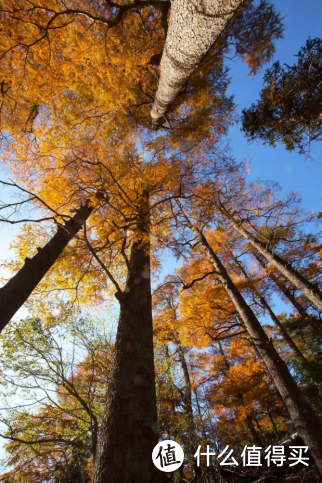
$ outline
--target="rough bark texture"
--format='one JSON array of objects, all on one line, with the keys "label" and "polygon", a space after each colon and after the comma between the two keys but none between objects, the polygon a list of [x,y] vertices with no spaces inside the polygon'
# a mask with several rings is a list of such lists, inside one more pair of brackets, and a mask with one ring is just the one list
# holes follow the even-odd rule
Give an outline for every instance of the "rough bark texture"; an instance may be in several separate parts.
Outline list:
[{"label": "rough bark texture", "polygon": [[192,74],[197,68],[203,58],[224,29],[236,10],[245,0],[172,0],[169,27],[160,65],[161,69],[159,82],[153,106],[151,110],[152,127],[156,130],[169,107]]},{"label": "rough bark texture", "polygon": [[159,483],[162,476],[152,463],[152,451],[158,440],[153,344],[151,289],[150,278],[149,204],[146,193],[141,204],[136,234],[131,250],[127,282],[124,292],[116,295],[120,303],[120,313],[115,348],[114,360],[108,387],[107,402],[101,426],[97,457],[95,463],[93,483]]},{"label": "rough bark texture", "polygon": [[202,233],[197,228],[196,230],[199,240],[207,256],[213,265],[217,273],[218,278],[227,292],[230,298],[244,323],[245,327],[253,342],[289,413],[295,427],[298,433],[309,448],[312,455],[321,474],[322,474],[322,426],[312,409],[302,394],[284,362],[279,355],[252,310],[248,305],[234,284],[226,270]]},{"label": "rough bark texture", "polygon": [[[271,279],[295,308],[298,312],[309,324],[322,341],[322,328],[319,322],[312,316],[308,314],[306,310],[296,298],[287,288],[285,284],[272,273],[267,274]],[[265,271],[266,268],[265,264],[260,257],[256,256],[256,259]]]},{"label": "rough bark texture", "polygon": [[0,333],[18,310],[26,301],[43,277],[56,261],[66,246],[70,241],[82,227],[92,211],[92,207],[87,204],[78,209],[75,215],[63,226],[59,226],[56,233],[50,241],[42,248],[38,248],[37,254],[32,259],[26,258],[24,265],[0,290]]},{"label": "rough bark texture", "polygon": [[239,260],[230,252],[233,257],[236,264],[246,279],[250,281],[252,290],[257,297],[262,306],[273,322],[278,328],[282,337],[292,350],[298,359],[301,364],[305,364],[308,362],[292,338],[288,333],[277,317],[264,297],[253,284],[245,269]]},{"label": "rough bark texture", "polygon": [[295,269],[287,262],[276,254],[275,255],[274,250],[267,248],[263,243],[237,223],[229,213],[225,210],[221,210],[221,213],[227,218],[237,231],[247,239],[251,245],[252,245],[293,284],[297,288],[314,304],[322,311],[322,293],[317,286],[306,279]]}]

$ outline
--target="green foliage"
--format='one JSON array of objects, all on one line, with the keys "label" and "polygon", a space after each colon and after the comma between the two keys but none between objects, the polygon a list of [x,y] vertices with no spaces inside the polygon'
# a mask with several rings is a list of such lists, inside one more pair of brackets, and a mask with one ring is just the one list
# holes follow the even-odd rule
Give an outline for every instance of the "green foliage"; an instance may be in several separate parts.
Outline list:
[{"label": "green foliage", "polygon": [[2,388],[0,420],[0,435],[6,442],[5,447],[8,453],[7,466],[12,466],[13,470],[5,474],[0,480],[6,482],[16,481],[27,482],[32,481],[42,483],[46,481],[64,483],[89,482],[91,477],[91,466],[97,443],[100,417],[103,411],[113,347],[108,336],[107,326],[98,319],[85,317],[68,321],[64,327],[44,327],[40,320],[28,318],[18,323],[11,323],[1,335],[1,382]]},{"label": "green foliage", "polygon": [[279,62],[274,63],[272,67],[266,71],[264,78],[264,87],[260,94],[260,100],[249,108],[243,110],[242,121],[242,129],[250,141],[259,139],[273,146],[279,141],[283,143],[288,151],[296,149],[303,154],[309,150],[311,141],[318,141],[322,139],[322,39],[316,38],[307,40],[306,44],[297,55],[299,61],[291,67],[286,64],[284,68]]}]

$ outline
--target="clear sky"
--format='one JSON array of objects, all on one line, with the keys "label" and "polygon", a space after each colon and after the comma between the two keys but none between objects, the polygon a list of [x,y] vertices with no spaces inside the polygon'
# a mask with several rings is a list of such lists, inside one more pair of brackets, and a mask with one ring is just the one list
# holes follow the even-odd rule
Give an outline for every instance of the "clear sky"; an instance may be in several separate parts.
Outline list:
[{"label": "clear sky", "polygon": [[[262,76],[266,69],[275,61],[292,65],[298,60],[295,56],[308,38],[322,37],[322,0],[274,0],[274,4],[284,18],[284,38],[276,41],[276,51],[273,61],[265,66],[257,77],[249,77],[247,66],[238,59],[226,62],[231,70],[231,84],[228,91],[235,96],[235,101],[238,106],[238,114],[244,108],[248,107],[259,99],[259,95],[262,85]],[[279,182],[285,192],[296,190],[302,195],[305,208],[309,210],[322,211],[322,192],[321,188],[322,174],[322,167],[296,153],[286,151],[282,144],[274,148],[259,142],[248,143],[240,129],[240,125],[235,125],[230,130],[230,136],[234,152],[237,159],[250,158],[251,162],[250,178],[255,179],[259,177],[263,179],[271,179]],[[322,165],[322,147],[321,143],[312,144],[311,157]]]}]

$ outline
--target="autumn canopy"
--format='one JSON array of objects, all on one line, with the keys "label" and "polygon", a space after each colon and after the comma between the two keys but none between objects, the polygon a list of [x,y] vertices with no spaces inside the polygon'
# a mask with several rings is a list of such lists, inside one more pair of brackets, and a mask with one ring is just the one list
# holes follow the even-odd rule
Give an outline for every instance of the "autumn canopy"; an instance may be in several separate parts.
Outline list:
[{"label": "autumn canopy", "polygon": [[[14,257],[2,263],[4,277],[0,288],[1,382],[5,401],[0,416],[0,435],[5,442],[7,465],[0,482],[111,483],[209,483],[298,475],[284,464],[282,469],[263,467],[262,474],[236,467],[227,475],[217,463],[198,465],[194,457],[199,445],[221,452],[228,444],[240,453],[245,444],[266,447],[296,434],[299,441],[309,449],[311,481],[317,481],[322,471],[321,381],[322,306],[320,237],[308,226],[317,216],[302,209],[298,193],[283,194],[276,182],[248,182],[248,163],[235,161],[227,137],[228,129],[237,119],[235,101],[227,90],[231,79],[224,57],[237,54],[245,63],[253,76],[271,59],[283,30],[282,17],[268,1],[152,0],[38,0],[0,0],[0,155],[3,166],[0,222],[20,227],[12,242]],[[162,473],[154,466],[150,454],[159,440],[174,439],[184,448],[185,462],[175,473]],[[275,314],[273,301],[279,298],[291,306],[292,314]],[[29,315],[19,322],[15,315],[24,304]],[[177,266],[163,276],[166,256]]]}]

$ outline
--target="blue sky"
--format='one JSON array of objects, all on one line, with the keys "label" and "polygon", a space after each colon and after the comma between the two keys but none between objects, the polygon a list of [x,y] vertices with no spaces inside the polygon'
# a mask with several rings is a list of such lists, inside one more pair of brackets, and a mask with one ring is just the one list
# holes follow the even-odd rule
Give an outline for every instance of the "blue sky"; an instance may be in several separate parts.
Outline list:
[{"label": "blue sky", "polygon": [[[302,195],[304,207],[309,210],[322,211],[322,192],[321,188],[322,172],[322,167],[295,152],[288,152],[281,144],[274,148],[259,142],[248,143],[240,129],[240,125],[236,125],[231,128],[229,133],[232,143],[233,151],[237,159],[250,158],[251,164],[250,179],[272,179],[279,182],[285,192],[296,190]],[[262,84],[262,76],[265,71],[273,62],[278,60],[289,65],[294,64],[297,60],[295,56],[308,38],[322,37],[322,0],[275,0],[274,4],[284,18],[284,38],[276,41],[276,52],[272,61],[264,67],[259,75],[249,78],[247,66],[237,58],[233,61],[227,61],[231,75],[231,84],[228,91],[235,96],[235,101],[238,106],[238,114],[244,108],[249,106],[258,99]],[[311,157],[322,164],[322,143],[315,143],[312,147]]]}]

